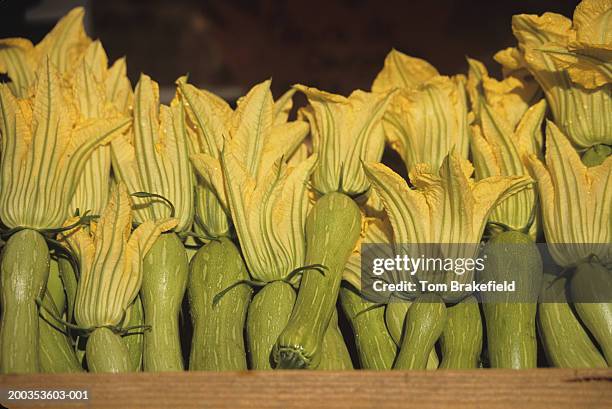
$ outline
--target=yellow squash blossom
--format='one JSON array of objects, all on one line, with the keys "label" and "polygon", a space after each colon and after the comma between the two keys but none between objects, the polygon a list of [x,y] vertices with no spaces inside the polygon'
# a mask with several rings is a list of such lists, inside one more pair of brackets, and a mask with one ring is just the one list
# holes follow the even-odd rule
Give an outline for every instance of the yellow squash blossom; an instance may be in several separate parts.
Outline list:
[{"label": "yellow squash blossom", "polygon": [[5,84],[0,85],[0,132],[2,136],[0,154],[0,218],[6,227],[13,228],[19,226],[35,229],[56,228],[62,225],[69,215],[70,203],[85,164],[96,147],[109,142],[124,128],[128,121],[120,118],[84,119],[76,108],[72,93],[64,87],[59,74],[48,59],[38,72],[32,97],[22,99],[15,97]]},{"label": "yellow squash blossom", "polygon": [[[530,96],[523,94],[524,89],[515,78],[510,77],[502,81],[498,81],[489,77],[483,65],[477,61],[470,60],[469,88],[476,121],[472,128],[471,148],[473,157],[476,179],[483,179],[494,176],[530,175],[524,163],[525,156],[529,154],[540,155],[543,143],[541,129],[546,107],[544,100],[528,108],[528,102],[522,98]],[[491,213],[490,220],[517,230],[525,228],[535,207],[535,191],[532,186],[511,196],[499,204]],[[530,227],[530,234],[535,238],[537,224],[533,223]]]},{"label": "yellow squash blossom", "polygon": [[[579,149],[586,149],[599,144],[612,144],[612,116],[608,114],[612,109],[612,98],[610,77],[602,74],[610,62],[610,17],[605,17],[610,14],[609,0],[585,0],[577,7],[573,21],[561,15],[553,13],[546,13],[541,16],[531,15],[517,15],[513,17],[512,24],[514,34],[518,41],[523,61],[543,89],[557,125]],[[602,60],[601,64],[593,62],[595,54]]]},{"label": "yellow squash blossom", "polygon": [[382,125],[382,117],[394,92],[369,93],[359,90],[353,92],[348,98],[301,85],[294,87],[306,95],[310,104],[302,113],[310,122],[313,141],[313,152],[319,156],[319,162],[313,173],[312,184],[314,189],[320,193],[341,192],[353,196],[362,194],[368,191],[370,185],[363,171],[362,162],[380,161],[384,148],[384,137]]},{"label": "yellow squash blossom", "polygon": [[45,64],[48,58],[61,75],[71,77],[79,60],[91,42],[84,29],[83,22],[84,10],[81,6],[72,10],[58,22],[54,28],[35,47],[29,40],[22,38],[10,38],[0,40],[0,72],[7,73],[11,80],[9,87],[16,96],[23,98],[27,95],[36,78],[36,74],[40,67]]},{"label": "yellow squash blossom", "polygon": [[[81,116],[86,119],[90,119],[112,117],[120,115],[129,115],[132,101],[132,92],[131,85],[126,76],[126,69],[124,59],[117,60],[111,68],[107,67],[108,62],[106,54],[100,42],[95,40],[88,47],[73,76],[72,87],[76,102]],[[85,166],[72,201],[71,210],[80,209],[81,212],[88,210],[95,214],[99,214],[107,203],[110,183],[110,177],[111,159],[110,146],[106,145],[95,149]]]},{"label": "yellow squash blossom", "polygon": [[[105,326],[118,328],[123,324],[126,310],[139,292],[142,279],[142,260],[160,234],[173,228],[178,222],[174,219],[165,219],[157,221],[147,221],[141,224],[130,234],[132,227],[132,217],[131,200],[125,186],[121,183],[114,186],[111,192],[109,201],[98,222],[92,224],[90,230],[80,227],[62,234],[77,257],[80,273],[74,310],[76,323],[83,328],[93,328]],[[76,220],[68,220],[68,225]]]},{"label": "yellow squash blossom", "polygon": [[[191,158],[196,169],[207,184],[213,187],[213,192],[230,212],[250,272],[255,279],[266,282],[285,278],[288,273],[303,265],[305,250],[304,224],[308,208],[307,183],[316,161],[315,155],[294,166],[288,166],[285,162],[301,143],[308,129],[307,124],[301,121],[286,124],[286,110],[277,108],[288,104],[280,99],[275,105],[270,90],[270,81],[255,86],[245,97],[238,100],[238,107],[226,123],[227,134],[222,151],[194,154]],[[211,133],[210,137],[223,135]]]},{"label": "yellow squash blossom", "polygon": [[[112,142],[113,168],[118,179],[126,184],[130,193],[145,192],[162,196],[172,203],[178,220],[177,232],[190,230],[194,215],[193,204],[194,179],[193,172],[188,158],[187,135],[184,110],[181,102],[176,98],[170,106],[159,105],[159,91],[157,83],[143,73],[136,87],[134,97],[134,119],[130,133],[123,135]],[[135,218],[139,223],[149,220],[157,220],[171,216],[171,208],[169,204],[157,198],[133,198],[136,205]]]},{"label": "yellow squash blossom", "polygon": [[593,255],[597,256],[603,264],[612,262],[611,245],[612,241],[612,157],[608,157],[601,165],[589,168],[583,164],[567,138],[555,124],[547,122],[545,166],[535,155],[530,155],[528,164],[538,183],[543,220],[543,225],[548,246],[555,261],[560,265],[566,267],[573,266]]},{"label": "yellow squash blossom", "polygon": [[[190,130],[190,155],[199,155],[200,161],[208,164],[208,171],[215,173],[211,178],[198,176],[196,211],[206,233],[211,236],[223,236],[228,234],[230,229],[229,214],[224,188],[214,187],[210,183],[222,181],[220,164],[221,154],[228,141],[233,140],[240,144],[247,157],[241,158],[251,174],[256,177],[261,171],[260,167],[271,167],[278,154],[284,154],[287,159],[298,147],[308,132],[308,125],[303,121],[286,122],[292,103],[293,90],[288,91],[274,103],[270,90],[270,81],[266,81],[256,86],[245,96],[239,100],[237,108],[234,112],[224,100],[205,90],[201,90],[186,82],[185,78],[180,78],[177,82],[179,96],[184,103],[186,109],[188,126]],[[262,141],[266,141],[265,145],[257,145]]]},{"label": "yellow squash blossom", "polygon": [[434,169],[438,169],[451,148],[456,147],[462,156],[467,158],[469,141],[467,98],[465,88],[465,77],[461,75],[450,77],[439,75],[438,71],[426,61],[408,56],[393,49],[387,57],[383,69],[378,75],[372,86],[372,90],[380,92],[395,89],[399,90],[390,103],[384,117],[384,132],[391,146],[402,158],[408,170],[418,163],[427,163]]},{"label": "yellow squash blossom", "polygon": [[[411,189],[404,179],[383,164],[365,164],[366,174],[382,200],[393,230],[393,240],[398,255],[402,245],[416,245],[418,253],[436,257],[441,256],[431,254],[431,244],[441,244],[442,257],[472,259],[476,257],[478,248],[488,217],[495,206],[509,196],[526,187],[529,183],[529,178],[522,176],[493,176],[476,182],[469,178],[472,172],[471,164],[462,158],[453,149],[444,160],[438,174],[431,171],[428,166],[423,164],[415,166],[410,173],[410,181],[417,189]],[[452,272],[437,272],[427,281],[434,282],[447,282],[452,279],[462,282],[469,282],[473,280],[473,270],[460,276]],[[456,298],[462,294],[445,294]]]}]

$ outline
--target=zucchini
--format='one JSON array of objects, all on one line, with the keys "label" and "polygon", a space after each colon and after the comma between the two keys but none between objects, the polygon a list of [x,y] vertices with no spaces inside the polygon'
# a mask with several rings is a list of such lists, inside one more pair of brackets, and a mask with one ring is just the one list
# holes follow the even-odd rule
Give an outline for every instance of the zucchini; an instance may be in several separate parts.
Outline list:
[{"label": "zucchini", "polygon": [[283,281],[273,281],[264,286],[253,298],[248,309],[246,328],[247,341],[249,360],[251,369],[261,370],[273,368],[273,348],[280,334],[287,324],[295,303],[296,296],[295,291],[291,285]]},{"label": "zucchini", "polygon": [[397,352],[397,347],[390,335],[385,324],[385,310],[384,306],[378,306],[362,298],[354,289],[344,286],[340,289],[340,297],[341,305],[351,325],[355,339],[356,347],[361,369],[373,369],[382,370],[391,368]]},{"label": "zucchini", "polygon": [[580,263],[576,268],[572,276],[570,283],[571,294],[574,302],[574,306],[580,318],[598,343],[609,366],[612,366],[612,302],[609,301],[612,294],[612,271],[596,261]]},{"label": "zucchini", "polygon": [[66,311],[67,321],[71,321],[74,316],[74,307],[78,284],[76,275],[72,264],[66,257],[58,257],[59,272],[65,290],[67,309]]},{"label": "zucchini", "polygon": [[143,278],[140,294],[143,307],[145,324],[150,328],[144,332],[143,359],[143,371],[157,372],[162,371],[182,371],[184,366],[179,331],[179,315],[188,280],[188,261],[185,249],[177,234],[172,231],[159,236],[143,260]]},{"label": "zucchini", "polygon": [[487,333],[487,348],[491,368],[503,368],[520,369],[537,367],[537,349],[536,326],[537,296],[541,287],[543,270],[542,261],[538,248],[529,235],[515,230],[509,230],[498,234],[489,241],[482,252],[486,259],[485,268],[480,273],[480,281],[485,282],[491,280],[500,282],[514,278],[516,285],[516,290],[513,294],[481,293]]},{"label": "zucchini", "polygon": [[95,328],[89,335],[86,346],[86,356],[88,371],[96,373],[121,373],[130,371],[130,362],[129,353],[124,339],[118,334],[106,327]]},{"label": "zucchini", "polygon": [[561,368],[607,368],[606,362],[575,315],[567,299],[566,290],[567,282],[566,278],[550,274],[545,274],[542,287],[541,300],[538,307],[538,330],[547,359],[550,365]]},{"label": "zucchini", "polygon": [[427,293],[418,296],[415,301],[410,307],[406,315],[400,349],[393,367],[393,369],[426,369],[429,357],[446,324],[447,312],[446,306],[439,296],[431,293]]},{"label": "zucchini", "polygon": [[279,368],[317,368],[321,358],[321,345],[337,301],[343,269],[359,237],[361,230],[361,214],[359,208],[349,196],[335,192],[324,195],[318,200],[309,213],[305,224],[306,244],[306,252],[305,265],[319,264],[326,267],[323,274],[313,271],[303,274],[294,308],[288,323],[279,337],[274,350],[274,359]]},{"label": "zucchini", "polygon": [[440,338],[440,342],[442,357],[440,368],[447,369],[470,369],[480,367],[480,356],[482,351],[483,333],[479,304],[474,296],[470,296],[447,309],[447,322]]},{"label": "zucchini", "polygon": [[247,370],[247,364],[243,333],[247,310],[252,292],[248,285],[237,285],[221,297],[215,306],[213,302],[214,297],[237,282],[249,279],[248,274],[240,253],[236,246],[228,238],[221,238],[202,247],[191,260],[188,287],[188,295],[193,327],[193,336],[189,364],[189,370]]},{"label": "zucchini", "polygon": [[[410,301],[404,300],[399,301],[398,300],[387,303],[385,310],[385,324],[392,339],[397,347],[401,346],[405,325],[407,312],[412,304]],[[435,348],[432,348],[429,354],[426,366],[426,369],[434,370],[438,368],[439,364],[439,359]]]},{"label": "zucchini", "polygon": [[40,363],[42,372],[49,373],[59,373],[82,372],[83,370],[80,363],[75,354],[74,349],[67,334],[65,325],[56,319],[62,316],[65,306],[66,300],[62,283],[59,274],[59,268],[57,260],[51,258],[47,288],[42,303],[44,308],[40,308],[39,325],[39,351]]},{"label": "zucchini", "polygon": [[9,238],[4,247],[0,264],[0,287],[1,309],[3,313],[0,328],[0,373],[34,373],[40,371],[39,347],[39,313],[36,300],[42,298],[45,292],[49,269],[49,251],[44,237],[36,231],[29,229],[24,229],[15,233]]},{"label": "zucchini", "polygon": [[350,355],[341,332],[338,326],[338,315],[336,310],[334,310],[328,327],[324,335],[321,350],[321,360],[316,370],[348,370],[353,369],[353,366]]},{"label": "zucchini", "polygon": [[144,312],[140,296],[138,295],[133,302],[128,308],[126,312],[127,323],[126,327],[135,329],[122,336],[128,350],[130,363],[130,371],[137,372],[141,371],[142,367],[144,343]]}]

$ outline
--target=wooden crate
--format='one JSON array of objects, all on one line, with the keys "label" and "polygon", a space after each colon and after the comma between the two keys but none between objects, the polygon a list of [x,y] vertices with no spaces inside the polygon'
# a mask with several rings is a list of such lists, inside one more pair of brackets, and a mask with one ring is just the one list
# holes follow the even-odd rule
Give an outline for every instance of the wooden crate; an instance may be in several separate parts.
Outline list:
[{"label": "wooden crate", "polygon": [[357,371],[335,372],[300,371],[265,372],[227,372],[143,373],[119,375],[89,374],[37,375],[18,375],[0,376],[0,389],[67,390],[89,390],[88,402],[53,402],[1,403],[8,408],[157,408],[247,408],[251,409],[266,408],[416,408],[421,409],[494,408],[612,408],[612,370],[535,369],[521,371],[495,370],[459,371],[455,370],[425,371]]}]

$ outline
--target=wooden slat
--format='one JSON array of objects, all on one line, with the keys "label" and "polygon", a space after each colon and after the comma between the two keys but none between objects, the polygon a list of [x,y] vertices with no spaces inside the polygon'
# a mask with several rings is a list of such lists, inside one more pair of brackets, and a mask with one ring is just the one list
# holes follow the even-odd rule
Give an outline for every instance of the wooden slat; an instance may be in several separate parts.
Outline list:
[{"label": "wooden slat", "polygon": [[519,371],[506,370],[382,372],[360,371],[334,372],[299,371],[219,373],[206,372],[157,374],[147,373],[116,375],[89,374],[75,375],[20,375],[0,376],[0,388],[5,389],[89,389],[89,404],[49,402],[45,406],[33,403],[21,404],[2,402],[7,408],[106,408],[113,407],[136,408],[263,408],[417,408],[421,409],[466,408],[612,408],[612,370],[580,370],[539,369]]}]

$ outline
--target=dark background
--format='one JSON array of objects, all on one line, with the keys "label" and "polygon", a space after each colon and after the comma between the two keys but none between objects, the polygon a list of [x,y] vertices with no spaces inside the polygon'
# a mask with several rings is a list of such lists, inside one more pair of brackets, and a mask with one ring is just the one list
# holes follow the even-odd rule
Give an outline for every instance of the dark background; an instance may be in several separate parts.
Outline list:
[{"label": "dark background", "polygon": [[306,1],[242,0],[147,0],[132,1],[120,0],[0,0],[0,37],[24,36],[38,42],[59,17],[73,6],[84,5],[87,10],[87,27],[90,35],[101,39],[111,59],[127,55],[130,79],[134,82],[140,72],[146,72],[163,85],[170,87],[178,76],[188,72],[193,83],[212,90],[231,100],[240,95],[256,82],[272,77],[275,96],[297,82],[344,94],[356,88],[368,89],[377,72],[381,69],[385,55],[393,47],[403,52],[428,60],[445,75],[466,71],[465,55],[483,60],[495,74],[498,70],[491,56],[497,51],[515,43],[511,30],[511,15],[519,13],[541,14],[546,11],[558,12],[570,17],[578,1],[564,0],[485,1],[472,0],[376,1],[372,0]]}]

